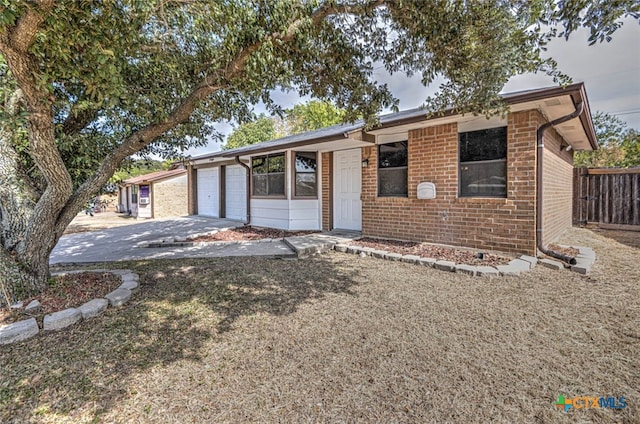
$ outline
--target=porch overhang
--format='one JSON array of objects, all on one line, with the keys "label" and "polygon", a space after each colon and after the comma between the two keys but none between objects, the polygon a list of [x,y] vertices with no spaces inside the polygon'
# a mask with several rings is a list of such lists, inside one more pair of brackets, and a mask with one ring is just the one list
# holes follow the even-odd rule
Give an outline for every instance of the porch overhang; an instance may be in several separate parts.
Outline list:
[{"label": "porch overhang", "polygon": [[227,151],[223,151],[203,157],[191,159],[191,163],[196,167],[208,164],[222,165],[234,160],[237,156],[240,160],[247,161],[253,156],[271,153],[276,153],[291,150],[296,150],[314,152],[325,152],[343,150],[365,147],[375,143],[375,137],[359,129],[338,135],[334,135],[318,138],[301,139],[285,143],[280,143],[273,145],[260,145],[248,146],[242,150],[238,149]]}]

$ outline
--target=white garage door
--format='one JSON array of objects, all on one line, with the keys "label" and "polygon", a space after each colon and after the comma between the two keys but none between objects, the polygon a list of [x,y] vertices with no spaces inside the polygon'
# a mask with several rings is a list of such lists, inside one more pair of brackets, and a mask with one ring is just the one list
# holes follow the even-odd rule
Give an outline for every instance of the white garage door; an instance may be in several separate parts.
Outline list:
[{"label": "white garage door", "polygon": [[197,198],[198,214],[213,217],[219,217],[220,204],[219,201],[219,168],[210,168],[206,169],[197,169]]},{"label": "white garage door", "polygon": [[240,220],[246,220],[246,171],[241,165],[234,165],[225,167],[226,174],[225,177],[225,186],[226,218]]}]

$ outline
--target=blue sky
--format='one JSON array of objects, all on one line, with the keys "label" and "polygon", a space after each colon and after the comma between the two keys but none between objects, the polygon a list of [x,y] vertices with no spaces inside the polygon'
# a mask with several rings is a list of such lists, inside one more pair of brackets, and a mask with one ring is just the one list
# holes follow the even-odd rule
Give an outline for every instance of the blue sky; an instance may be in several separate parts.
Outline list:
[{"label": "blue sky", "polygon": [[[572,77],[574,82],[584,82],[592,112],[601,111],[617,116],[631,127],[640,130],[640,26],[634,19],[626,19],[622,28],[615,33],[611,42],[588,46],[588,33],[585,29],[573,34],[569,40],[555,39],[550,45],[546,54],[557,61],[560,70]],[[427,97],[437,92],[437,85],[425,87],[421,84],[419,76],[408,78],[400,72],[391,76],[379,69],[374,76],[383,82],[387,83],[394,94],[400,101],[400,109],[404,110],[419,107]],[[514,77],[506,85],[503,91],[510,92],[554,85],[553,80],[544,74],[528,74]],[[305,101],[293,93],[274,93],[274,99],[286,108]],[[196,155],[219,150],[220,145],[212,141],[207,147],[189,150],[187,154]],[[219,131],[227,136],[234,128],[230,123],[221,123],[217,125]],[[263,106],[259,105],[255,108],[256,113],[266,112]]]}]

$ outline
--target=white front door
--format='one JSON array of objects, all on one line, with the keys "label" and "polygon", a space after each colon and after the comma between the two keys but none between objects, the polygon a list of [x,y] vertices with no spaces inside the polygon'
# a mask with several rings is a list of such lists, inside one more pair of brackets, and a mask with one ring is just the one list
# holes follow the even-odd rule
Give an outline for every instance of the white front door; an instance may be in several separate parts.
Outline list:
[{"label": "white front door", "polygon": [[198,215],[201,215],[215,217],[219,217],[220,204],[219,201],[219,167],[212,168],[198,169],[197,172],[197,197]]},{"label": "white front door", "polygon": [[362,227],[361,179],[361,149],[354,149],[334,152],[334,208],[333,212],[334,216],[333,223],[334,228],[360,231]]},{"label": "white front door", "polygon": [[247,203],[246,182],[246,170],[240,165],[225,166],[225,214],[226,218],[240,220],[246,220],[246,207]]}]

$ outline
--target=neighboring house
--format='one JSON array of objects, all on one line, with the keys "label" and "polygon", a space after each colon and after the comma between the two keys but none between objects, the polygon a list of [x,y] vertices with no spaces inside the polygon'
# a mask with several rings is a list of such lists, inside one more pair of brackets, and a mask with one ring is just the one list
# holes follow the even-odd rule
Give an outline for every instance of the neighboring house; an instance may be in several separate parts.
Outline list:
[{"label": "neighboring house", "polygon": [[154,172],[125,180],[119,188],[118,205],[118,211],[127,213],[138,218],[159,218],[183,216],[188,215],[187,170],[183,168]]},{"label": "neighboring house", "polygon": [[552,87],[503,95],[511,110],[506,116],[487,119],[483,116],[460,115],[450,111],[430,118],[422,108],[381,116],[379,126],[365,132],[362,122],[335,126],[231,150],[217,152],[192,158],[189,168],[189,213],[243,220],[253,225],[291,230],[325,230],[340,229],[360,231],[366,236],[430,242],[517,253],[535,254],[538,248],[556,240],[572,223],[572,185],[573,151],[597,149],[597,143],[584,86],[580,83],[563,88]]}]

